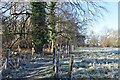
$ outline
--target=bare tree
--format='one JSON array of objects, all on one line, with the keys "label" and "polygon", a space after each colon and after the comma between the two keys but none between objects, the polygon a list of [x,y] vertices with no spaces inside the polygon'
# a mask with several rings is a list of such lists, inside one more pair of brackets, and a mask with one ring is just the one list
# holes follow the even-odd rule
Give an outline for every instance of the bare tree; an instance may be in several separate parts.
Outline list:
[{"label": "bare tree", "polygon": [[92,31],[90,35],[89,36],[89,45],[93,47],[98,46],[99,42],[98,43],[98,38],[97,34],[96,34]]},{"label": "bare tree", "polygon": [[[64,39],[61,41],[65,41],[65,43],[68,43],[69,40],[69,43],[73,42],[77,42],[81,41],[84,42],[86,31],[86,30],[91,23],[97,19],[102,16],[101,10],[107,10],[97,2],[89,1],[70,1],[68,2],[61,2],[63,3],[55,2],[50,2],[50,4],[46,5],[46,14],[47,16],[46,21],[48,21],[46,25],[50,26],[52,27],[48,29],[50,33],[51,37],[52,36],[54,37],[49,40],[50,44],[51,43],[51,40],[54,44],[51,44],[52,46],[54,45],[57,37],[55,36],[59,36]],[[22,40],[18,42],[20,43],[18,44],[22,44],[26,43],[26,39],[31,40],[28,38],[32,38],[31,34],[30,36],[32,30],[30,20],[31,10],[31,6],[30,8],[29,3],[9,2],[5,2],[1,3],[2,6],[0,7],[1,13],[0,15],[2,16],[2,21],[4,25],[5,34],[7,34],[7,36],[6,36],[8,41],[4,41],[4,42],[8,42],[10,43],[5,43],[10,47],[14,45],[18,40]],[[22,43],[19,42],[23,41],[22,42]],[[29,41],[27,41],[27,42],[31,42]],[[53,38],[53,42],[52,40]],[[58,29],[60,30],[57,30]],[[15,35],[17,36],[14,36]],[[4,37],[5,39],[5,36]]]},{"label": "bare tree", "polygon": [[118,47],[118,31],[116,30],[110,29],[106,29],[105,32],[102,33],[104,33],[101,37],[100,41],[100,45],[103,47]]}]

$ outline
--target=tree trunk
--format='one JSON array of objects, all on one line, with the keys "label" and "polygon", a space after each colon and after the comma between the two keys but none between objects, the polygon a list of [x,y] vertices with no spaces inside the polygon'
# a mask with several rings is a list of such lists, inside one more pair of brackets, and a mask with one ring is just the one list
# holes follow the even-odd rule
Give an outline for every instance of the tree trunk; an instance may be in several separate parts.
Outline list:
[{"label": "tree trunk", "polygon": [[41,53],[39,54],[43,53],[43,46],[41,45],[37,46],[35,46],[35,53]]},{"label": "tree trunk", "polygon": [[50,41],[52,42],[51,45],[51,53],[53,53],[54,44],[54,40]]}]

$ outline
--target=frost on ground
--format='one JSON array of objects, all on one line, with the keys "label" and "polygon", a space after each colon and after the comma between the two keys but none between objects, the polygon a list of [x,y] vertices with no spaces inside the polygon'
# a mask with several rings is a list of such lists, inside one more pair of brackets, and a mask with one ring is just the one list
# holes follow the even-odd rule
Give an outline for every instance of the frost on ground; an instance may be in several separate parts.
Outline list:
[{"label": "frost on ground", "polygon": [[[119,77],[118,70],[119,70],[118,66],[119,67],[118,63],[120,60],[119,61],[120,54],[112,53],[113,52],[102,53],[96,52],[98,53],[87,53],[73,54],[74,58],[74,61],[72,75],[73,78],[105,78],[115,78],[115,80],[117,80]],[[41,56],[37,54],[37,57],[31,58],[29,62],[24,62],[26,61],[21,62],[20,67],[15,69],[13,69],[5,70],[3,74],[4,74],[4,77],[15,78],[45,78],[49,78],[53,77],[53,55],[46,55],[41,57]],[[68,76],[68,70],[69,60],[69,56],[67,56],[63,54],[61,54],[59,65],[59,77],[62,78],[67,78]]]}]

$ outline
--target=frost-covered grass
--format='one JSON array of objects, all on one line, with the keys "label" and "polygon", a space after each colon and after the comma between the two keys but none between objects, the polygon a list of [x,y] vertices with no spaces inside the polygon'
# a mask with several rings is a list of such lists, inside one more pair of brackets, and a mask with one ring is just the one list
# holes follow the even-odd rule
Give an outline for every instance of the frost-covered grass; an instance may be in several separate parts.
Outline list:
[{"label": "frost-covered grass", "polygon": [[[80,56],[79,54],[75,55],[77,54],[72,54],[74,57],[73,72],[72,70],[73,77],[78,77],[78,78],[82,77],[86,77],[91,78],[89,77],[98,78],[96,77],[101,78],[113,78],[118,77],[118,70],[119,70],[118,68],[119,64],[118,66],[120,59],[119,61],[120,54],[113,53],[109,52],[101,52],[103,53],[98,52],[96,53],[80,53]],[[62,72],[63,73],[68,72],[69,58],[68,56],[67,58],[65,58],[61,59],[60,64],[62,65],[60,69]]]},{"label": "frost-covered grass", "polygon": [[[115,77],[118,73],[118,64],[120,55],[115,53],[111,53],[107,52],[101,53],[100,52],[94,53],[90,52],[92,53],[82,53],[75,55],[77,54],[71,54],[75,57],[72,59],[74,59],[73,68],[72,74],[74,78],[86,78],[84,77],[88,78],[92,77],[93,78],[102,78],[106,77],[111,78]],[[32,78],[49,78],[53,77],[54,72],[53,71],[53,58],[52,56],[54,55],[49,56],[45,55],[47,56],[42,56],[42,57],[38,55],[38,57],[35,57],[30,60],[30,62],[29,62],[24,65],[20,67],[16,70],[11,70],[11,75],[9,76],[14,77],[21,78],[19,77]],[[70,57],[63,54],[59,55],[61,56],[65,56],[64,57],[60,57],[59,68],[59,77],[64,78],[68,77],[68,73],[69,61]]]}]

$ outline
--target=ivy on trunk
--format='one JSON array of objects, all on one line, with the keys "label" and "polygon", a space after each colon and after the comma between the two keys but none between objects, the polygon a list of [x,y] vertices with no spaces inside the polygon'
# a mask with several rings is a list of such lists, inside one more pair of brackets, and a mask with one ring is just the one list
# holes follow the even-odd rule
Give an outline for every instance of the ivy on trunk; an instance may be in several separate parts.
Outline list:
[{"label": "ivy on trunk", "polygon": [[45,9],[46,5],[46,2],[31,2],[32,11],[31,20],[33,28],[32,26],[33,33],[32,31],[33,42],[35,46],[35,50],[37,53],[41,53],[43,49],[43,45],[47,44],[48,42],[49,37],[48,32],[47,26],[44,24],[46,24],[45,20],[46,22],[46,13]]}]

